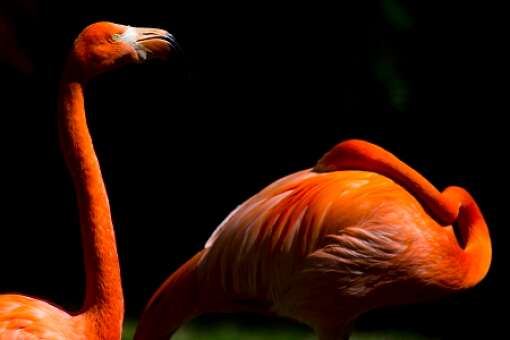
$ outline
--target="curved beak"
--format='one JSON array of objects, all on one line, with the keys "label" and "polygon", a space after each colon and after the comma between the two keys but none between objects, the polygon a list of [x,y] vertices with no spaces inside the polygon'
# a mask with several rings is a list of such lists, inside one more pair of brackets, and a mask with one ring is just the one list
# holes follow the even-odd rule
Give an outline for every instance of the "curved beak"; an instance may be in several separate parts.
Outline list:
[{"label": "curved beak", "polygon": [[171,34],[164,30],[155,28],[135,28],[136,33],[135,48],[141,61],[149,59],[167,59],[172,54],[176,52],[178,53],[182,53],[180,47],[175,39]]}]

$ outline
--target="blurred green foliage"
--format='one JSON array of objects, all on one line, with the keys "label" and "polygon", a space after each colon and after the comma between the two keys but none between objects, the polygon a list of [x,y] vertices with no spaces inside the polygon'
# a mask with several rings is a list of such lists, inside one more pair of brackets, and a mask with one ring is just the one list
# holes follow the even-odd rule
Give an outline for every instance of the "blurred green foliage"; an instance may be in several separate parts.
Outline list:
[{"label": "blurred green foliage", "polygon": [[409,87],[408,74],[402,70],[402,66],[405,62],[406,54],[407,50],[406,43],[410,37],[409,32],[411,32],[414,26],[414,18],[405,5],[398,0],[381,0],[380,6],[383,19],[383,32],[380,37],[382,43],[377,54],[377,58],[373,62],[373,71],[376,77],[384,89],[390,106],[396,111],[403,112],[408,109],[409,95],[410,90]]},{"label": "blurred green foliage", "polygon": [[[260,327],[247,327],[234,322],[222,322],[212,325],[205,325],[192,322],[179,330],[172,339],[179,340],[284,340],[312,340],[316,338],[312,331],[301,327],[270,327],[266,328]],[[355,331],[351,337],[351,340],[433,340],[433,338],[427,337],[409,332],[388,330],[384,331]],[[136,326],[136,322],[129,320],[124,325],[123,340],[132,340]]]},{"label": "blurred green foliage", "polygon": [[408,99],[408,85],[405,79],[401,77],[397,69],[397,66],[394,60],[380,58],[375,64],[375,70],[376,76],[383,85],[391,105],[396,111],[402,112],[407,109]]},{"label": "blurred green foliage", "polygon": [[406,31],[412,28],[414,24],[414,19],[403,5],[397,0],[382,0],[382,9],[387,22],[396,30]]}]

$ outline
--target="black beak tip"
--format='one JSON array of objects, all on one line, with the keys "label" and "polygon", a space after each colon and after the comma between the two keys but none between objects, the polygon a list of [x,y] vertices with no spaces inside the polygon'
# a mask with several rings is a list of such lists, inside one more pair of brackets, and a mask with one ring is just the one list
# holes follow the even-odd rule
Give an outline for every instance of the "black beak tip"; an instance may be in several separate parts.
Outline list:
[{"label": "black beak tip", "polygon": [[167,40],[175,51],[177,52],[177,54],[182,56],[183,55],[183,51],[180,45],[172,34],[168,33],[165,36],[165,40]]}]

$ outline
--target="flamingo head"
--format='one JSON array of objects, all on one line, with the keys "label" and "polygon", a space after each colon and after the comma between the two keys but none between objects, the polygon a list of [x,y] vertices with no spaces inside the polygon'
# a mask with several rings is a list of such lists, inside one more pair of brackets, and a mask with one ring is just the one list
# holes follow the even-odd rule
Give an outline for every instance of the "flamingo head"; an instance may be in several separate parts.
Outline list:
[{"label": "flamingo head", "polygon": [[73,63],[72,67],[78,71],[80,76],[86,78],[93,76],[129,63],[141,63],[150,59],[166,59],[175,51],[179,49],[178,45],[174,37],[165,30],[154,28],[143,28],[127,26],[108,22],[99,22],[90,25],[83,30],[75,41],[71,56]]}]

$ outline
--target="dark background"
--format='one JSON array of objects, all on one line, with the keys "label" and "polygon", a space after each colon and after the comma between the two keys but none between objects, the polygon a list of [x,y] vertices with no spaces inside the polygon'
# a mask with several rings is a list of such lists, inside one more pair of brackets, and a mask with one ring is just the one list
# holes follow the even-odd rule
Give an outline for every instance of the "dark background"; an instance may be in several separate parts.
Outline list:
[{"label": "dark background", "polygon": [[506,139],[509,130],[503,118],[509,108],[502,105],[507,91],[504,49],[509,37],[503,29],[504,9],[480,2],[451,4],[394,0],[345,3],[305,3],[245,2],[200,4],[183,1],[149,1],[130,4],[124,1],[65,2],[49,5],[32,0],[0,4],[0,120],[2,199],[0,263],[2,268],[0,291],[40,296],[70,309],[78,307],[82,301],[84,276],[74,192],[58,146],[56,126],[57,84],[73,38],[88,24],[102,19],[135,26],[163,27],[177,36],[186,56],[163,63],[126,67],[90,82],[86,95],[88,117],[110,197],[119,249],[128,316],[137,318],[144,304],[164,278],[203,246],[211,232],[234,207],[275,179],[310,166],[333,145],[348,138],[365,138],[395,153],[441,189],[454,184],[467,188],[475,197],[485,215],[493,237],[494,261],[488,277],[476,288],[441,301],[371,312],[358,323],[359,328],[408,328],[446,339],[496,337],[505,327],[497,318],[499,307],[505,308],[506,226],[504,222],[508,173]]}]

